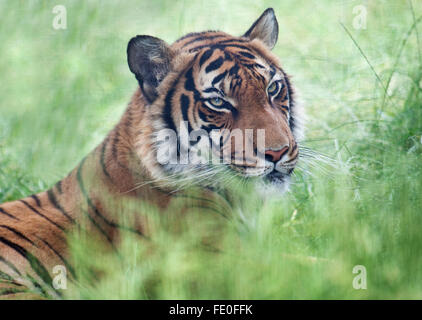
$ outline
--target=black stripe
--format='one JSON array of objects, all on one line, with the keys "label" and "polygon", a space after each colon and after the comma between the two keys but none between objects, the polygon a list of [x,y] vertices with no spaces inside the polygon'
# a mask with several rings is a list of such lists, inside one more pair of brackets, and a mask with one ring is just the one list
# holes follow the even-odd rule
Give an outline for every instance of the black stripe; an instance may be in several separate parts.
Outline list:
[{"label": "black stripe", "polygon": [[220,81],[226,76],[227,72],[227,69],[226,71],[219,75],[214,78],[212,82],[212,85],[214,85]]},{"label": "black stripe", "polygon": [[120,138],[120,134],[119,129],[121,128],[116,128],[114,131],[114,136],[112,144],[112,155],[118,165],[122,168],[133,173],[126,165],[121,162],[120,163],[117,147],[118,142],[119,144]]},{"label": "black stripe", "polygon": [[253,63],[242,63],[243,66],[250,70],[253,70],[255,68],[255,64]]},{"label": "black stripe", "polygon": [[207,209],[214,212],[223,217],[227,219],[229,219],[225,214],[217,209],[210,206],[204,206],[206,205],[199,206],[201,205],[191,205],[190,208],[205,209]]},{"label": "black stripe", "polygon": [[239,71],[240,67],[239,66],[235,64],[229,71],[229,75],[234,76],[232,75],[237,75]]},{"label": "black stripe", "polygon": [[189,49],[190,52],[194,52],[204,48],[208,48],[224,50],[226,48],[231,48],[229,47],[241,49],[249,52],[253,52],[253,50],[247,46],[235,44],[206,44],[208,45],[203,45],[199,46]]},{"label": "black stripe", "polygon": [[87,211],[83,210],[83,211],[86,216],[91,222],[99,231],[107,240],[115,251],[117,251],[113,243],[113,241],[104,229],[93,219]]},{"label": "black stripe", "polygon": [[70,222],[75,223],[75,220],[70,216],[69,215],[60,204],[55,196],[53,191],[51,189],[47,191],[47,193],[49,200],[53,206],[63,214]]},{"label": "black stripe", "polygon": [[222,57],[220,57],[210,63],[206,68],[205,71],[207,73],[211,72],[219,68],[223,64],[224,60]]},{"label": "black stripe", "polygon": [[24,287],[26,286],[18,282],[12,277],[9,275],[1,271],[0,272],[0,284],[7,285],[11,285],[19,287]]},{"label": "black stripe", "polygon": [[[284,78],[287,88],[289,102],[289,106],[290,110],[292,110],[294,106],[295,101],[294,100],[293,94],[293,90],[291,86],[290,81],[287,75],[283,72]],[[289,125],[291,130],[295,130],[294,129],[296,125],[295,120],[293,116],[292,115],[289,119]]]},{"label": "black stripe", "polygon": [[[172,113],[172,101],[174,94],[175,90],[174,86],[167,94],[165,100],[165,107],[163,113],[163,119],[166,123],[168,128],[174,131],[174,132],[178,132],[177,131],[173,118]],[[172,84],[175,85],[175,84],[176,83]]]},{"label": "black stripe", "polygon": [[247,58],[251,59],[255,59],[256,57],[248,52],[243,51],[240,51],[236,52],[236,53],[241,55]]},{"label": "black stripe", "polygon": [[[46,297],[51,298],[50,296],[45,290],[42,286],[42,285],[37,282],[31,275],[27,275],[27,277],[31,282],[32,284],[35,288],[40,294]],[[60,295],[60,293],[56,290],[54,291]]]},{"label": "black stripe", "polygon": [[10,295],[13,294],[21,293],[25,293],[28,291],[19,289],[11,288],[6,288],[8,289],[4,289],[0,290],[0,296]]},{"label": "black stripe", "polygon": [[41,213],[36,209],[23,200],[20,200],[20,202],[21,202],[26,206],[32,211],[36,214],[42,217],[63,231],[65,231],[65,228],[55,222],[46,216]]},{"label": "black stripe", "polygon": [[122,168],[128,171],[130,171],[128,167],[124,164],[120,162],[117,147],[118,142],[119,144],[120,138],[120,134],[119,129],[121,128],[116,128],[114,132],[114,137],[112,143],[112,155],[118,165]]},{"label": "black stripe", "polygon": [[85,188],[82,177],[82,169],[84,164],[86,160],[86,159],[87,158],[83,159],[77,171],[77,179],[80,189],[86,200],[90,208],[94,210],[94,213],[102,219],[108,226],[113,227],[117,227],[117,224],[113,222],[108,221],[100,212],[96,206],[92,203],[92,201],[88,195]]},{"label": "black stripe", "polygon": [[39,237],[36,237],[40,240],[51,250],[54,252],[65,265],[66,267],[70,272],[74,278],[76,277],[75,274],[75,272],[73,268],[61,254],[51,246],[48,242],[43,239]]},{"label": "black stripe", "polygon": [[212,55],[214,51],[213,49],[209,49],[203,53],[201,57],[199,62],[199,66],[202,67],[202,66]]},{"label": "black stripe", "polygon": [[275,67],[270,65],[270,77],[273,78],[276,72],[276,69],[274,68]]},{"label": "black stripe", "polygon": [[[184,198],[188,199],[197,200],[203,202],[207,202],[217,206],[219,204],[216,200],[208,199],[210,198],[205,198],[198,196],[187,194],[182,193],[180,194],[175,194],[174,197],[179,198]],[[210,190],[213,191],[215,190]]]},{"label": "black stripe", "polygon": [[4,283],[4,281],[12,282],[15,279],[8,274],[0,270],[0,280],[1,278],[0,282],[3,283]]},{"label": "black stripe", "polygon": [[287,111],[288,112],[289,112],[289,108],[287,106],[283,105],[282,105],[279,107]]},{"label": "black stripe", "polygon": [[224,51],[224,56],[225,60],[230,61],[234,60],[233,59],[233,58],[230,52]]},{"label": "black stripe", "polygon": [[18,221],[19,221],[21,220],[17,218],[4,210],[5,209],[0,208],[0,213],[1,213],[9,217]]},{"label": "black stripe", "polygon": [[20,232],[13,228],[9,226],[4,225],[0,225],[1,228],[4,228],[10,231],[19,237],[23,239],[36,247],[38,246],[31,240],[24,235]]},{"label": "black stripe", "polygon": [[249,42],[249,40],[242,39],[238,39],[232,38],[233,39],[221,40],[223,41],[218,41],[218,44],[236,44],[236,42],[243,43]]},{"label": "black stripe", "polygon": [[209,123],[205,125],[206,127],[205,126],[204,130],[209,133],[210,132],[213,130],[217,130],[222,128],[223,126],[224,125],[218,126],[214,124]]},{"label": "black stripe", "polygon": [[[3,272],[0,271],[0,284],[11,286],[22,287],[20,288],[25,288],[25,286],[21,284],[16,281],[11,277],[7,274]],[[10,280],[5,278],[10,278]],[[3,287],[4,289],[4,286]]]},{"label": "black stripe", "polygon": [[7,246],[11,248],[15,251],[17,252],[26,259],[27,259],[27,250],[15,243],[8,240],[1,236],[0,237],[0,242],[4,243]]},{"label": "black stripe", "polygon": [[4,258],[5,257],[0,256],[0,261],[7,265],[10,268],[20,276],[21,276],[21,274],[19,270],[9,261]]},{"label": "black stripe", "polygon": [[[12,277],[8,274],[1,271],[0,272],[0,284],[1,284],[9,286],[9,288],[11,288],[10,286],[14,286],[22,288],[26,288],[25,287],[24,285],[19,283]],[[4,289],[4,286],[3,287]]]},{"label": "black stripe", "polygon": [[199,107],[198,110],[198,114],[200,119],[205,122],[208,122],[207,116]]},{"label": "black stripe", "polygon": [[104,142],[101,149],[100,163],[102,168],[102,170],[105,176],[109,178],[111,181],[111,177],[108,171],[107,170],[105,163],[105,153],[106,149],[109,139],[107,138]]},{"label": "black stripe", "polygon": [[118,157],[117,150],[117,145],[119,141],[119,135],[117,129],[117,127],[114,131],[114,137],[112,143],[112,152],[113,158],[117,160],[117,155]]},{"label": "black stripe", "polygon": [[180,102],[183,118],[184,121],[187,121],[188,125],[188,133],[192,132],[193,130],[193,129],[189,120],[188,115],[188,110],[190,105],[190,101],[189,97],[183,94],[182,93]]},{"label": "black stripe", "polygon": [[197,92],[195,85],[194,79],[193,76],[193,70],[191,67],[186,73],[185,75],[186,79],[185,84],[184,86],[187,91]]},{"label": "black stripe", "polygon": [[0,236],[0,241],[18,253],[24,258],[28,261],[31,266],[31,267],[45,283],[51,284],[52,283],[52,279],[46,269],[39,260],[25,249],[17,244],[4,238]]},{"label": "black stripe", "polygon": [[[255,70],[253,71],[255,75],[261,82],[264,86],[265,88],[266,82],[267,84],[265,77],[261,74]],[[254,66],[255,68],[255,65]]]},{"label": "black stripe", "polygon": [[55,186],[56,186],[57,189],[60,195],[61,194],[63,193],[62,188],[62,181],[58,181]]},{"label": "black stripe", "polygon": [[[175,125],[172,114],[172,99],[173,99],[177,83],[180,81],[181,77],[180,75],[179,77],[175,79],[171,86],[171,88],[168,92],[165,98],[165,105],[164,110],[162,115],[163,119],[166,123],[168,128],[174,131],[174,132],[178,132]],[[196,58],[195,56],[189,63],[188,65],[190,66]],[[195,89],[195,95],[198,94]],[[185,71],[180,73],[182,75]],[[191,71],[191,67],[189,67],[190,69]],[[186,87],[186,82],[185,85]]]},{"label": "black stripe", "polygon": [[114,222],[107,220],[94,204],[92,202],[86,191],[82,178],[82,168],[86,159],[87,158],[84,158],[78,168],[77,173],[77,179],[79,186],[80,189],[88,205],[100,219],[104,222],[110,227],[117,228],[133,232],[141,236],[145,237],[140,231],[123,226],[120,225]]},{"label": "black stripe", "polygon": [[209,87],[211,88],[204,89],[203,92],[206,93],[216,92],[217,93],[221,93],[220,90],[217,89],[213,87]]},{"label": "black stripe", "polygon": [[41,205],[41,202],[37,195],[33,194],[32,196],[31,194],[31,197],[35,202],[38,207],[42,206]]},{"label": "black stripe", "polygon": [[198,114],[200,119],[205,122],[208,122],[207,116],[202,110],[198,108]]}]

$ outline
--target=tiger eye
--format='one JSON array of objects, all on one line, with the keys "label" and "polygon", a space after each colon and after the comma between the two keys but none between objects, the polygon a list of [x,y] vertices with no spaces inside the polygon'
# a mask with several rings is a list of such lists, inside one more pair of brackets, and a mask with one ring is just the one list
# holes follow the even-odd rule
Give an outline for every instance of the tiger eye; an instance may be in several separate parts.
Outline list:
[{"label": "tiger eye", "polygon": [[278,84],[277,82],[273,82],[268,88],[267,90],[268,94],[273,95],[277,92],[278,88]]},{"label": "tiger eye", "polygon": [[222,106],[224,102],[223,101],[221,98],[215,97],[217,98],[212,98],[209,100],[211,104],[217,107],[218,107]]}]

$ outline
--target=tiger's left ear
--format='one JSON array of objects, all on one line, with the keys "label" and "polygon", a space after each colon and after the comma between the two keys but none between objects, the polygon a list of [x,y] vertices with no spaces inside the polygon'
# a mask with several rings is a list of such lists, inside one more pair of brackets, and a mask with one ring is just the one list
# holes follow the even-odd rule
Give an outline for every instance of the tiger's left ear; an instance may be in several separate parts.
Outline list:
[{"label": "tiger's left ear", "polygon": [[273,9],[268,7],[264,12],[254,23],[250,28],[243,36],[252,40],[256,38],[262,41],[269,49],[273,49],[277,41],[278,37],[278,23]]},{"label": "tiger's left ear", "polygon": [[151,36],[140,35],[131,39],[128,45],[127,52],[128,66],[137,79],[145,97],[150,104],[158,97],[157,88],[161,82],[169,72],[173,55],[172,51],[168,45],[162,40]]}]

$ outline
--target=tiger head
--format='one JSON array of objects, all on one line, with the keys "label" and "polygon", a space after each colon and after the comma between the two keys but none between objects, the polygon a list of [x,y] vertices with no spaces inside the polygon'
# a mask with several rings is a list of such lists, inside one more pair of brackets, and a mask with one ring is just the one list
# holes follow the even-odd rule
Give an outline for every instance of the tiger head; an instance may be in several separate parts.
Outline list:
[{"label": "tiger head", "polygon": [[[139,136],[138,156],[145,162],[146,157],[150,158],[147,165],[155,178],[171,177],[175,174],[194,177],[199,181],[205,181],[204,177],[221,167],[245,178],[254,177],[275,185],[285,185],[296,165],[299,155],[297,142],[301,135],[301,112],[295,103],[293,90],[289,78],[281,67],[277,57],[269,51],[275,46],[278,36],[278,24],[272,8],[265,11],[243,36],[235,37],[222,32],[210,31],[188,34],[170,45],[157,38],[143,35],[132,38],[127,48],[129,68],[135,75],[140,87],[138,98],[145,106],[145,115],[150,126],[148,137],[144,135]],[[220,165],[210,164],[210,154],[221,161]],[[163,155],[177,162],[158,161]],[[197,160],[188,159],[190,154],[195,154]],[[204,145],[208,147],[210,152],[203,152]],[[162,137],[163,131],[168,136]],[[214,148],[215,141],[219,148]]]}]

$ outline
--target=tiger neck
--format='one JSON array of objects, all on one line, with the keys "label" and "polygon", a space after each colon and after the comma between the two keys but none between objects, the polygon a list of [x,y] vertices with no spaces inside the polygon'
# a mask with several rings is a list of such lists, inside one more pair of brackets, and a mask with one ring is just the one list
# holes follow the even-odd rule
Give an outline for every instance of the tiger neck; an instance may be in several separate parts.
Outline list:
[{"label": "tiger neck", "polygon": [[[186,211],[181,203],[189,197],[189,207],[202,207],[203,202],[218,204],[215,197],[222,198],[212,190],[199,188],[198,189],[178,191],[163,188],[152,171],[157,169],[158,165],[150,136],[153,132],[151,121],[141,94],[138,90],[134,95],[129,106],[119,122],[100,145],[89,154],[67,177],[57,184],[61,188],[61,193],[57,194],[66,211],[79,213],[82,217],[84,211],[93,216],[98,215],[104,216],[106,220],[114,222],[120,220],[119,213],[124,212],[137,212],[140,220],[134,222],[143,232],[148,233],[147,228],[148,222],[142,218],[142,214],[157,208],[162,211],[170,210],[174,214]],[[224,207],[229,206],[228,202],[223,198]]]},{"label": "tiger neck", "polygon": [[[149,140],[152,131],[150,120],[146,111],[147,106],[144,101],[142,94],[138,88],[133,96],[129,105],[119,122],[115,127],[107,136],[102,143],[85,158],[76,169],[76,177],[80,185],[84,178],[89,186],[89,190],[96,189],[104,189],[99,192],[106,192],[116,198],[136,198],[148,201],[160,206],[165,206],[169,199],[168,193],[158,187],[153,181],[153,176],[150,169],[157,165],[152,146]],[[141,148],[141,152],[137,151]]]}]

